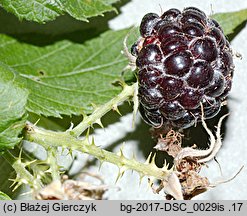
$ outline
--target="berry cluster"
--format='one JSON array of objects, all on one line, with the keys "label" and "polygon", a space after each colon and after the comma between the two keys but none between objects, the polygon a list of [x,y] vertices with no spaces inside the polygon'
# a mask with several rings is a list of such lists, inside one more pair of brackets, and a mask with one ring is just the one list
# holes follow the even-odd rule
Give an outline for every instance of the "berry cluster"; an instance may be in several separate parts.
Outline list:
[{"label": "berry cluster", "polygon": [[200,104],[203,105],[205,119],[213,118],[219,112],[222,102],[227,96],[231,86],[234,67],[232,57],[232,52],[220,26],[216,21],[206,16],[204,12],[194,7],[187,7],[182,12],[176,9],[171,9],[165,12],[160,16],[154,13],[149,13],[144,16],[140,25],[140,30],[141,38],[132,46],[131,51],[132,55],[136,56],[136,65],[139,71],[137,75],[139,84],[138,95],[140,103],[139,110],[143,118],[146,122],[154,127],[160,127],[165,124],[175,128],[187,128],[195,124],[196,121],[201,119],[201,109]]}]

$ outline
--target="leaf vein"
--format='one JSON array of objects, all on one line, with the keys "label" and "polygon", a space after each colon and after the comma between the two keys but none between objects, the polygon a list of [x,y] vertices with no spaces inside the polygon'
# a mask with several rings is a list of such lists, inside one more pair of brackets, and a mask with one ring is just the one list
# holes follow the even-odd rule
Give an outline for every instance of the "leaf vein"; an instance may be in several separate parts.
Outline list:
[{"label": "leaf vein", "polygon": [[[104,47],[103,45],[101,49],[100,49],[88,58],[86,60],[75,67],[72,69],[75,70],[83,66],[87,63],[91,61],[93,58],[97,57],[100,53],[106,49],[105,45]],[[116,39],[111,41],[111,42],[107,44],[107,48],[108,47],[115,43],[119,40],[120,36],[118,37],[116,37]]]},{"label": "leaf vein", "polygon": [[65,45],[51,51],[46,53],[45,55],[41,55],[40,57],[36,58],[31,61],[20,64],[11,65],[9,66],[16,68],[14,67],[18,67],[28,65],[34,63],[38,61],[46,58],[56,53],[65,49],[70,46],[72,45],[70,44],[65,44]]},{"label": "leaf vein", "polygon": [[[65,73],[57,75],[43,77],[43,78],[48,79],[52,78],[65,77],[81,74],[82,73],[94,71],[94,70],[106,68],[116,64],[122,63],[123,62],[127,60],[125,59],[119,59],[121,60],[111,62],[109,63],[104,64],[91,67],[79,70],[72,71]],[[108,74],[107,75],[110,76],[115,77],[114,75]],[[105,75],[107,74],[103,74]]]},{"label": "leaf vein", "polygon": [[[87,93],[102,97],[104,97],[108,98],[107,96],[97,93],[99,92],[103,92],[105,91],[100,91],[100,90],[96,92],[89,91],[83,90],[79,90],[68,88],[67,88],[60,86],[56,85],[52,85],[39,81],[35,80],[30,77],[27,76],[23,74],[20,74],[21,76],[26,78],[33,82],[35,82],[46,87],[53,88],[51,89],[56,89],[60,90],[65,91],[76,93]],[[33,91],[32,94],[34,94]]]}]

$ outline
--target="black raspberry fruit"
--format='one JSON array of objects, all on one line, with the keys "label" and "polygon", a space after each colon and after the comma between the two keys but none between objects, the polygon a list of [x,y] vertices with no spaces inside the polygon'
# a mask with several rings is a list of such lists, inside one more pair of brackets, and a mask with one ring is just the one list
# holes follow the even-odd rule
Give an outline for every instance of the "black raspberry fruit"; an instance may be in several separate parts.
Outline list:
[{"label": "black raspberry fruit", "polygon": [[206,16],[204,12],[194,7],[187,7],[182,12],[177,9],[171,9],[165,12],[160,16],[154,13],[149,13],[144,16],[140,25],[140,33],[141,37],[134,44],[131,49],[131,54],[136,57],[136,65],[138,69],[137,77],[139,86],[138,95],[140,103],[139,110],[145,122],[155,127],[169,126],[175,128],[187,128],[195,124],[195,122],[201,120],[202,110],[200,105],[202,104],[204,112],[204,117],[207,119],[214,117],[220,110],[222,103],[226,98],[230,90],[234,68],[231,49],[222,29],[216,21]]}]

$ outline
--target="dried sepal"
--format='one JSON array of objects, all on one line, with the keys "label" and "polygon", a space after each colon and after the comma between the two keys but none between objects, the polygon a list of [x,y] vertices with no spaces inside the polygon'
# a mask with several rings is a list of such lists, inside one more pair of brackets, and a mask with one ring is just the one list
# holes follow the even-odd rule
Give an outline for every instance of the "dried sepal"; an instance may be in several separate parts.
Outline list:
[{"label": "dried sepal", "polygon": [[231,179],[219,182],[216,184],[211,184],[207,177],[202,177],[199,173],[203,165],[207,162],[215,158],[220,149],[222,145],[221,136],[221,127],[223,120],[229,115],[227,114],[220,118],[216,128],[217,128],[215,134],[208,128],[206,123],[204,119],[203,110],[202,106],[202,117],[201,121],[204,128],[209,136],[210,143],[209,144],[209,148],[205,150],[198,149],[195,144],[194,146],[182,148],[181,145],[181,137],[177,138],[176,132],[172,131],[171,129],[163,139],[162,135],[158,140],[158,144],[154,147],[160,150],[165,151],[170,155],[174,157],[174,170],[168,179],[161,181],[160,185],[156,191],[163,190],[167,194],[167,198],[172,199],[191,199],[195,196],[221,183],[224,183],[229,181],[236,177],[236,176],[240,171]]},{"label": "dried sepal", "polygon": [[217,127],[216,135],[214,136],[213,134],[207,126],[207,125],[204,119],[202,117],[202,124],[204,128],[208,134],[210,138],[210,141],[209,148],[205,150],[196,149],[191,147],[187,147],[182,149],[179,153],[174,159],[175,164],[177,164],[184,158],[188,157],[193,159],[197,161],[197,163],[204,163],[209,161],[213,159],[216,155],[220,149],[222,145],[220,130],[222,123],[222,121],[229,115],[227,114],[223,116],[222,116],[219,121]]},{"label": "dried sepal", "polygon": [[172,172],[169,176],[167,180],[161,182],[158,188],[154,189],[153,187],[153,191],[156,193],[158,193],[163,189],[166,194],[168,194],[177,200],[183,200],[182,186],[181,185],[178,177],[176,173],[177,172]]},{"label": "dried sepal", "polygon": [[[83,174],[79,176],[79,178],[75,180],[73,179],[69,179],[68,176],[64,175],[61,180],[55,181],[54,181],[42,189],[34,193],[34,198],[40,200],[74,200],[102,200],[103,198],[104,193],[109,189],[109,186],[103,184],[102,178],[101,178],[96,175],[92,175],[89,173],[83,173]],[[98,185],[85,181],[84,177],[85,178],[88,175],[101,181],[99,183]]]},{"label": "dried sepal", "polygon": [[173,131],[175,130],[170,130],[166,135],[165,137],[160,136],[160,138],[158,138],[158,142],[154,148],[160,151],[165,151],[170,155],[174,157],[176,157],[178,153],[182,150],[181,143],[182,145],[182,137],[183,135],[179,132]]}]

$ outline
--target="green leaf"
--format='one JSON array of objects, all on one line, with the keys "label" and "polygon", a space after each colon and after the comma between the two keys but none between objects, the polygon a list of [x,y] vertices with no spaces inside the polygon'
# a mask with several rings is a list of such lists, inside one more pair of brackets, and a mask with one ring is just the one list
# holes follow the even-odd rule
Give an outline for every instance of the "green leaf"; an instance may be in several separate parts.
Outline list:
[{"label": "green leaf", "polygon": [[62,14],[63,12],[60,7],[56,2],[57,1],[37,0],[2,0],[0,4],[1,4],[3,8],[9,12],[10,12],[17,16],[20,20],[24,19],[37,22],[42,23],[53,20],[58,16]]},{"label": "green leaf", "polygon": [[4,64],[0,63],[0,151],[1,151],[7,148],[11,148],[21,140],[18,136],[23,128],[25,124],[25,107],[27,100],[28,95],[27,91],[17,86],[16,82],[17,76],[14,71]]},{"label": "green leaf", "polygon": [[104,4],[110,5],[120,1],[121,0],[102,0],[102,2],[106,3]]},{"label": "green leaf", "polygon": [[224,34],[227,35],[232,34],[237,27],[247,20],[247,9],[243,9],[245,10],[235,11],[237,12],[220,13],[212,15],[212,18],[218,21],[220,25],[223,29],[224,30]]},{"label": "green leaf", "polygon": [[120,92],[121,86],[112,84],[121,78],[121,72],[128,62],[125,56],[120,52],[123,48],[123,40],[129,30],[124,30],[120,31],[109,31],[103,34],[98,38],[89,41],[83,45],[78,44],[67,41],[61,41],[45,47],[40,47],[19,42],[11,37],[0,35],[0,59],[10,67],[19,73],[18,82],[29,90],[30,94],[28,98],[27,109],[39,115],[52,116],[58,117],[62,114],[68,115],[73,114],[78,115],[84,113],[90,113],[93,109],[92,104],[102,105]]},{"label": "green leaf", "polygon": [[[104,12],[111,11],[115,9],[109,4],[108,4],[101,0],[89,0],[83,1],[73,0],[67,1],[69,0],[59,0],[65,11],[73,17],[79,20],[86,21],[88,20],[86,19],[94,16],[103,15]],[[113,3],[113,2],[114,1],[110,2]]]},{"label": "green leaf", "polygon": [[0,191],[0,200],[11,200],[11,198],[6,194]]},{"label": "green leaf", "polygon": [[12,13],[17,16],[20,20],[24,19],[41,23],[44,23],[53,20],[57,17],[66,13],[70,14],[73,17],[79,20],[87,21],[87,19],[94,16],[103,15],[103,13],[114,10],[114,8],[110,5],[118,0],[58,0],[54,1],[42,0],[2,0],[0,4],[7,11]]}]

